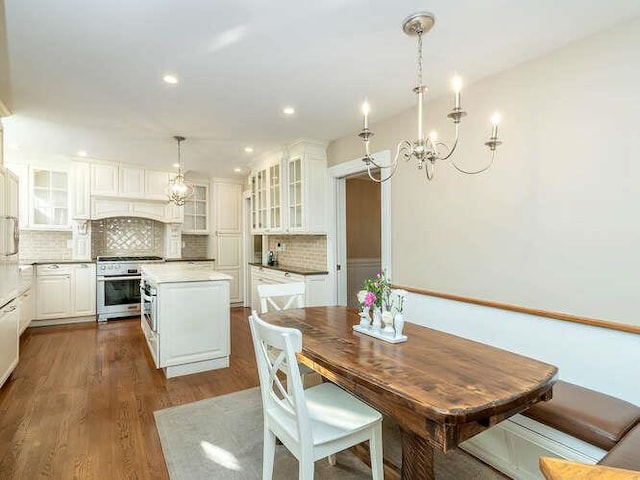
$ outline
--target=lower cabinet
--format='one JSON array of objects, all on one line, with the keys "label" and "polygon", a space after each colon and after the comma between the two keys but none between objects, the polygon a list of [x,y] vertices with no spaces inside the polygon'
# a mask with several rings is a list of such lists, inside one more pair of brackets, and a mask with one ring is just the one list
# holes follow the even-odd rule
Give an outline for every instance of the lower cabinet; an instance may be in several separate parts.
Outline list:
[{"label": "lower cabinet", "polygon": [[329,304],[329,293],[328,274],[308,275],[302,275],[284,271],[271,269],[257,266],[251,266],[251,308],[260,312],[260,302],[257,290],[258,285],[263,284],[277,284],[297,282],[305,282],[305,306],[321,306]]},{"label": "lower cabinet", "polygon": [[35,317],[35,299],[34,290],[31,288],[22,293],[19,298],[19,307],[20,311],[19,322],[19,334],[23,333]]},{"label": "lower cabinet", "polygon": [[158,368],[163,368],[167,378],[225,367],[229,367],[230,340],[229,281],[185,281],[187,282],[161,283],[156,286],[155,314],[157,315],[157,331],[153,332],[143,315],[141,322],[143,331],[155,363]]},{"label": "lower cabinet", "polygon": [[80,263],[78,264],[50,264],[38,265],[36,269],[36,310],[35,319],[39,320],[56,319],[96,315],[96,268],[94,263]]}]

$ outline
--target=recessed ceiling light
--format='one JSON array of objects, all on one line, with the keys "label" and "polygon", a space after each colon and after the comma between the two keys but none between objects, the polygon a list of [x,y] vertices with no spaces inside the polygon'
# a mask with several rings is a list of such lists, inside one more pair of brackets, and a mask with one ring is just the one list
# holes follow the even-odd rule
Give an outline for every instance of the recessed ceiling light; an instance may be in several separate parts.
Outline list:
[{"label": "recessed ceiling light", "polygon": [[14,151],[19,151],[21,149],[20,145],[13,143],[9,145],[9,148]]},{"label": "recessed ceiling light", "polygon": [[242,172],[242,168],[237,167],[232,170],[236,173],[238,173]]},{"label": "recessed ceiling light", "polygon": [[172,164],[173,168],[178,168],[180,167],[179,163],[176,163]]},{"label": "recessed ceiling light", "polygon": [[171,74],[167,74],[163,76],[163,81],[169,84],[176,84],[178,83],[178,79],[175,75]]},{"label": "recessed ceiling light", "polygon": [[87,152],[83,150],[79,150],[77,153],[77,156],[83,157],[87,157],[88,155],[88,153]]},{"label": "recessed ceiling light", "polygon": [[244,152],[247,153],[253,153],[254,150],[253,149],[251,146],[248,146],[244,148]]},{"label": "recessed ceiling light", "polygon": [[290,106],[287,106],[283,108],[282,112],[286,115],[291,115],[295,114],[295,110],[294,108]]}]

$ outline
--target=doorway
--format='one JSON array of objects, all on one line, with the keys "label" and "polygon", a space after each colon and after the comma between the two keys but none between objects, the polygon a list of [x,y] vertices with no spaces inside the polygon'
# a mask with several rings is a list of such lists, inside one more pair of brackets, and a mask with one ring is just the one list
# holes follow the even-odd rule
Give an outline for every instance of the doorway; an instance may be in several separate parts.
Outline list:
[{"label": "doorway", "polygon": [[345,177],[345,225],[346,247],[346,292],[347,306],[358,308],[357,294],[362,287],[365,280],[374,276],[381,271],[381,185],[371,180],[366,173]]},{"label": "doorway", "polygon": [[[347,220],[347,182],[357,182],[362,173],[367,179],[366,167],[360,158],[329,167],[330,184],[331,190],[329,211],[333,213],[328,236],[328,265],[331,276],[334,303],[338,305],[354,305],[355,295],[362,285],[364,279],[384,269],[389,277],[392,278],[391,240],[391,182],[377,183],[373,182],[378,190],[379,206],[378,221],[370,220],[374,225],[379,223],[379,243],[371,238],[371,229],[365,235],[354,224],[360,220]],[[348,234],[349,229],[354,237],[359,235],[369,242],[370,252],[379,251],[378,261],[372,266],[375,253],[370,257],[359,257],[360,253],[351,254],[352,275],[349,275]],[[373,155],[378,165],[389,165],[391,161],[391,151],[385,150]],[[362,262],[353,260],[363,258]],[[348,229],[347,222],[352,227]]]}]

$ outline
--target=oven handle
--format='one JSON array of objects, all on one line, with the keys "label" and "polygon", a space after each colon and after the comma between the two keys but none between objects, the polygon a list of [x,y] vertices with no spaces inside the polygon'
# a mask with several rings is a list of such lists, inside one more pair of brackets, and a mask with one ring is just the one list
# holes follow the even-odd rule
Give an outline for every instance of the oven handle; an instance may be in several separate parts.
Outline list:
[{"label": "oven handle", "polygon": [[98,282],[112,281],[123,280],[140,280],[142,276],[98,276],[97,279]]}]

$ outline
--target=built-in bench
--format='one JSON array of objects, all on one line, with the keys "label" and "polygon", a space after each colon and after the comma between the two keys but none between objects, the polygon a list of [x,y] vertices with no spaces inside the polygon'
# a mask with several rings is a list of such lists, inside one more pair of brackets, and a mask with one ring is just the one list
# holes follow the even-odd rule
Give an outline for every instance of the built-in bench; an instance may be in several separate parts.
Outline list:
[{"label": "built-in bench", "polygon": [[615,447],[622,439],[636,424],[640,423],[640,407],[619,399],[590,389],[562,381],[557,381],[553,389],[553,397],[550,401],[538,403],[523,413],[523,415],[608,451]]},{"label": "built-in bench", "polygon": [[464,444],[463,448],[512,477],[527,479],[540,478],[537,459],[542,456],[558,457],[578,462],[635,470],[640,470],[640,407],[620,399],[563,381],[557,381],[553,389],[553,398],[547,402],[540,402],[521,414],[501,423]]}]

